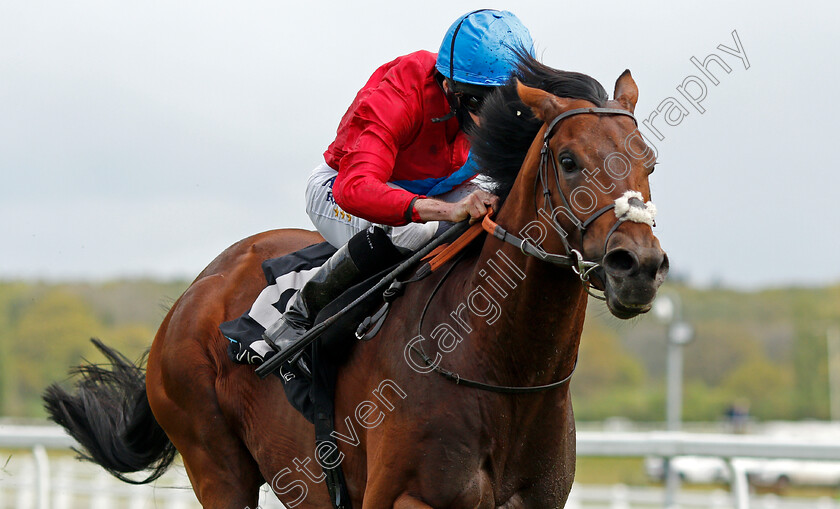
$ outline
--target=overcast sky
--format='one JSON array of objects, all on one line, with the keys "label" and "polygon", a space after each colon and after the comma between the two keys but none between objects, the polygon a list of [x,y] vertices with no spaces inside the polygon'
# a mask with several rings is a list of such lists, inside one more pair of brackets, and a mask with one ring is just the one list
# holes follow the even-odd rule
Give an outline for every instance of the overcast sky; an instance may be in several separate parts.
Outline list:
[{"label": "overcast sky", "polygon": [[[786,284],[825,284],[840,281],[840,214],[837,203],[840,172],[834,159],[840,135],[840,101],[833,97],[839,82],[838,2],[625,1],[476,3],[455,1],[393,2],[164,1],[138,2],[89,1],[58,2],[0,0],[0,278],[97,279],[144,276],[193,278],[222,249],[245,236],[274,227],[312,227],[304,211],[304,181],[332,139],[338,122],[358,89],[378,65],[419,48],[436,51],[449,24],[461,14],[483,6],[511,10],[530,28],[542,61],[552,66],[591,74],[611,92],[617,75],[629,67],[641,91],[636,114],[645,119],[669,96],[679,100],[689,113],[676,127],[654,118],[665,140],[654,140],[661,161],[650,183],[659,211],[657,232],[672,261],[673,270],[698,284],[714,283],[753,288]],[[689,58],[703,60],[714,51],[732,68],[728,74],[711,64],[719,85],[704,81],[708,89],[701,115],[676,89],[690,75],[705,79]],[[750,65],[718,48],[720,44],[736,49],[732,31],[736,30]]]}]

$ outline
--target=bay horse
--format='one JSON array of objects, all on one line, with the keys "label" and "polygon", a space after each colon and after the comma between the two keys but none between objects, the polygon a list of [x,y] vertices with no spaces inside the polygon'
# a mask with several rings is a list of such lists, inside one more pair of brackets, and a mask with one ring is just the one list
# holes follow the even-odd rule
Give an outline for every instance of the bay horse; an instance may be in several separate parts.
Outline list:
[{"label": "bay horse", "polygon": [[[487,98],[472,145],[483,173],[493,181],[504,202],[494,219],[499,228],[440,271],[406,287],[405,295],[394,302],[389,317],[373,340],[356,344],[337,375],[335,417],[339,456],[354,508],[554,508],[564,506],[575,472],[575,425],[568,381],[576,364],[590,285],[602,291],[611,314],[626,319],[647,312],[668,270],[668,259],[653,233],[649,183],[655,157],[640,137],[632,115],[639,92],[628,70],[617,79],[613,101],[595,80],[582,74],[558,71],[526,58],[513,82]],[[179,452],[197,498],[205,508],[256,508],[260,486],[267,482],[287,507],[328,508],[331,504],[319,464],[334,452],[315,447],[313,427],[286,401],[280,377],[256,378],[252,367],[231,363],[218,325],[245,312],[265,285],[260,263],[321,241],[319,234],[300,230],[274,230],[243,239],[223,252],[201,273],[169,311],[156,334],[144,372],[116,352],[101,345],[113,367],[81,366],[86,377],[73,396],[53,385],[45,396],[50,413],[82,444],[88,457],[124,480],[128,471],[152,470],[145,482],[160,476]],[[516,394],[454,384],[469,379],[486,388],[526,388]],[[626,210],[649,218],[634,219]]]}]

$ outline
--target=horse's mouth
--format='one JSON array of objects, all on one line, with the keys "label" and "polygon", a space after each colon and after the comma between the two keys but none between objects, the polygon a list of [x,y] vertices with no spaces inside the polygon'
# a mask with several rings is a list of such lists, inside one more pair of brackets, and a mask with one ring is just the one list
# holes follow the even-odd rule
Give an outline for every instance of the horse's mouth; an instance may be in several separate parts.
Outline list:
[{"label": "horse's mouth", "polygon": [[607,306],[611,313],[619,319],[628,319],[650,311],[658,290],[669,272],[669,264],[667,256],[657,245],[655,248],[637,249],[633,251],[622,248],[613,248],[609,256],[605,256],[604,263],[603,279]]},{"label": "horse's mouth", "polygon": [[[593,272],[590,282],[592,287],[603,292],[604,299],[609,310],[612,315],[620,319],[629,319],[648,312],[652,307],[652,301],[641,304],[630,304],[621,301],[616,292],[616,286],[625,289],[625,283],[608,276],[600,267]],[[657,289],[660,285],[656,284]]]},{"label": "horse's mouth", "polygon": [[620,319],[629,319],[648,312],[651,308],[653,304],[647,304],[639,306],[626,306],[620,303],[615,299],[611,298],[608,296],[606,301],[608,309],[610,310],[611,314]]}]

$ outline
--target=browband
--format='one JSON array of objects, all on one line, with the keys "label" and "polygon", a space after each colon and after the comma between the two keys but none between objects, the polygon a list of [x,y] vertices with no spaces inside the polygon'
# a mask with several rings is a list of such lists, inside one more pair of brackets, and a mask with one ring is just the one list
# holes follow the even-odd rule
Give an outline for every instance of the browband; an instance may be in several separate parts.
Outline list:
[{"label": "browband", "polygon": [[633,119],[634,123],[638,126],[635,116],[630,112],[626,110],[614,108],[602,108],[597,107],[593,108],[579,108],[566,111],[554,118],[549,124],[544,135],[544,141],[547,141],[557,123],[568,117],[580,114],[597,114],[601,113],[628,116]]}]

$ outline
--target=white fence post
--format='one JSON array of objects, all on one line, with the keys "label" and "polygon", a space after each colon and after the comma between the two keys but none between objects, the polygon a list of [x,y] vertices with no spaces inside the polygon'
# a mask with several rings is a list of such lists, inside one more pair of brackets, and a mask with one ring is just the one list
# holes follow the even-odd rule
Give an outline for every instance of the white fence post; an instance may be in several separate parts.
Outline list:
[{"label": "white fence post", "polygon": [[261,489],[260,498],[260,502],[259,507],[262,509],[285,509],[285,507],[279,500],[271,489],[269,484],[264,484]]},{"label": "white fence post", "polygon": [[711,500],[710,507],[714,509],[715,508],[729,508],[730,506],[731,498],[730,494],[724,491],[719,489],[715,489],[711,495]]},{"label": "white fence post", "polygon": [[34,462],[27,458],[23,460],[19,478],[14,480],[18,490],[15,499],[15,503],[14,507],[19,508],[27,508],[32,507],[34,499],[33,494],[33,484],[25,480],[30,479],[35,475]]},{"label": "white fence post", "polygon": [[72,475],[74,464],[66,460],[60,460],[55,462],[56,466],[55,470],[56,472],[52,485],[52,509],[72,509],[72,494],[70,490],[73,482]]},{"label": "white fence post", "polygon": [[130,509],[145,509],[150,505],[146,503],[148,499],[152,499],[154,495],[154,488],[148,484],[144,486],[135,486],[137,493],[130,495],[130,501],[128,507]]},{"label": "white fence post", "polygon": [[582,509],[582,504],[580,498],[577,494],[577,491],[574,486],[573,486],[569,495],[564,509]]},{"label": "white fence post", "polygon": [[765,494],[760,500],[760,509],[777,509],[779,505],[779,497],[773,494]]},{"label": "white fence post", "polygon": [[611,509],[630,509],[629,496],[628,489],[626,485],[622,484],[617,484],[612,487],[612,496]]},{"label": "white fence post", "polygon": [[37,509],[49,509],[50,481],[50,474],[49,461],[44,445],[38,444],[33,447],[33,457],[35,462],[36,472],[35,479],[36,505]]},{"label": "white fence post", "polygon": [[731,484],[735,502],[736,509],[749,509],[750,504],[749,493],[749,485],[746,470],[742,462],[737,458],[730,458],[728,462],[732,477]]},{"label": "white fence post", "polygon": [[91,494],[90,509],[112,509],[115,505],[109,489],[108,489],[111,476],[103,470],[100,470],[93,481],[93,487],[95,487],[95,491]]}]

